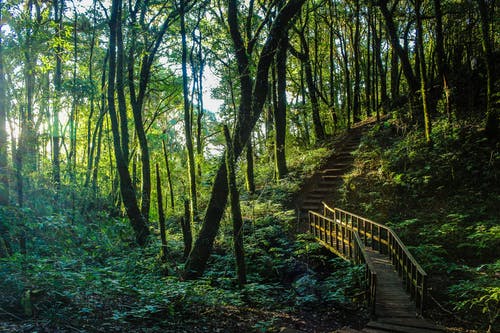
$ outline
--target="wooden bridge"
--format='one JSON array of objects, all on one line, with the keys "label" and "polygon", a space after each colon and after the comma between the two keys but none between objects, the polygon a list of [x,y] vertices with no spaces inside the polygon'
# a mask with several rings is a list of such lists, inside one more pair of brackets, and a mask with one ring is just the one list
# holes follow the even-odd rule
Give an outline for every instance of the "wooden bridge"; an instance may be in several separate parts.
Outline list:
[{"label": "wooden bridge", "polygon": [[442,332],[442,330],[422,317],[425,311],[427,274],[414,258],[394,231],[390,228],[384,225],[337,208],[332,208],[323,202],[323,213],[309,211],[309,219],[310,231],[321,244],[340,257],[365,266],[364,288],[366,289],[365,298],[374,319],[361,332],[402,332],[409,333]]},{"label": "wooden bridge", "polygon": [[[319,172],[312,177],[297,205],[298,216],[302,226],[306,226],[319,242],[335,254],[345,259],[365,266],[365,277],[364,281],[365,299],[373,318],[362,331],[372,333],[395,332],[409,333],[442,332],[443,330],[423,318],[426,307],[427,274],[414,258],[394,231],[386,226],[338,208],[332,208],[331,202],[337,201],[335,188],[340,186],[343,181],[342,177],[350,168],[354,159],[351,153],[358,148],[363,132],[371,125],[369,122],[355,126]],[[359,332],[347,328],[337,332]]]}]

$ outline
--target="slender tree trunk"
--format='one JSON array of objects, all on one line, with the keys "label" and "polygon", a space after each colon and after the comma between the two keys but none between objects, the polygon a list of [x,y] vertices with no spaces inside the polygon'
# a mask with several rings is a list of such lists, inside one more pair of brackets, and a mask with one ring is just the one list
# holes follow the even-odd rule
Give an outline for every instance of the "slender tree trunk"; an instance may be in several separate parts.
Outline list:
[{"label": "slender tree trunk", "polygon": [[[132,48],[128,58],[129,88],[129,92],[134,121],[134,127],[136,131],[138,141],[141,152],[140,156],[141,158],[142,185],[141,194],[141,212],[145,219],[149,221],[149,216],[151,201],[151,172],[149,148],[146,135],[142,113],[143,113],[143,108],[145,92],[147,88],[149,74],[148,70],[146,74],[144,69],[141,70],[141,74],[139,86],[139,96],[136,95],[134,79],[134,54]],[[142,69],[147,60],[143,58]]]},{"label": "slender tree trunk", "polygon": [[[78,119],[78,106],[80,102],[78,95],[75,90],[72,97],[72,106],[70,116],[70,152],[68,160],[68,166],[70,179],[73,184],[76,180],[76,170],[77,148],[77,141]],[[75,7],[74,10],[73,35],[73,74],[72,81],[73,87],[76,87],[77,73],[78,54],[77,35],[77,12]]]},{"label": "slender tree trunk", "polygon": [[430,113],[428,101],[428,88],[426,67],[425,54],[423,42],[423,27],[421,17],[421,0],[415,0],[415,7],[417,23],[417,45],[419,56],[420,82],[420,90],[422,102],[423,115],[424,117],[425,135],[427,144],[432,144],[431,136],[432,126],[430,117]]},{"label": "slender tree trunk", "polygon": [[[0,30],[0,205],[8,205],[10,201],[8,167],[7,138],[6,121],[7,123],[7,85],[5,76],[4,59],[4,46],[2,33]],[[0,3],[0,21],[2,21],[2,6]]]},{"label": "slender tree trunk", "polygon": [[[62,84],[62,47],[57,45],[55,52],[55,59],[56,61],[54,77],[54,97],[52,127],[52,179],[58,188],[61,180],[60,175],[60,144],[59,121],[59,111],[61,102]],[[56,25],[56,35],[58,38],[62,38],[63,28],[62,17],[64,10],[64,0],[54,0],[53,6],[54,8],[54,22]]]},{"label": "slender tree trunk", "polygon": [[203,89],[203,78],[205,62],[203,55],[202,42],[202,36],[200,31],[199,35],[197,55],[199,64],[198,67],[198,95],[197,99],[198,103],[198,110],[196,120],[196,150],[198,162],[198,170],[199,178],[201,178],[202,172],[203,150],[202,126],[203,122],[204,112]]},{"label": "slender tree trunk", "polygon": [[[102,128],[102,120],[100,116],[96,126],[96,130],[93,136],[91,131],[92,125],[92,119],[94,115],[95,111],[95,99],[96,95],[91,91],[89,98],[90,110],[87,122],[87,168],[86,172],[85,177],[84,187],[88,187],[90,183],[93,167],[94,159],[94,155],[96,148],[95,135],[98,131],[97,130],[98,128]],[[91,87],[94,87],[94,55],[96,35],[96,10],[97,0],[93,0],[93,19],[92,30],[89,54],[88,75],[88,79],[90,83]],[[105,72],[105,65],[103,68],[103,72]],[[99,119],[101,122],[99,123]]]},{"label": "slender tree trunk", "polygon": [[445,94],[445,104],[446,112],[448,116],[448,119],[451,123],[451,112],[450,93],[448,71],[447,64],[445,59],[444,40],[442,17],[441,0],[434,0],[434,11],[436,19],[435,29],[436,39],[436,56],[437,60],[438,76],[442,83],[441,88]]},{"label": "slender tree trunk", "polygon": [[312,112],[313,126],[316,138],[316,140],[320,142],[325,140],[325,135],[323,125],[321,119],[319,108],[319,103],[316,92],[316,87],[314,82],[313,73],[309,56],[309,50],[307,46],[307,42],[304,36],[301,36],[304,57],[303,57],[306,80],[307,85],[311,102]]},{"label": "slender tree trunk", "polygon": [[192,224],[197,217],[197,203],[196,180],[196,169],[194,155],[193,139],[192,134],[191,110],[189,98],[187,68],[187,44],[186,37],[185,14],[185,0],[180,0],[180,23],[182,47],[182,69],[183,85],[184,107],[184,126],[188,163],[188,176],[189,184],[190,206],[190,212],[191,222]]},{"label": "slender tree trunk", "polygon": [[391,87],[391,97],[393,101],[397,101],[396,100],[399,96],[399,60],[396,52],[394,48],[392,46],[391,51],[391,73],[390,71],[391,84],[390,89]]},{"label": "slender tree trunk", "polygon": [[346,94],[345,107],[346,111],[347,129],[351,128],[352,101],[351,79],[351,75],[350,71],[349,62],[346,45],[345,40],[341,36],[341,53],[343,61],[344,69],[344,82]]},{"label": "slender tree trunk", "polygon": [[123,158],[128,169],[130,157],[129,146],[130,137],[128,127],[128,121],[127,108],[125,94],[125,84],[124,80],[125,66],[124,44],[122,26],[123,15],[122,12],[122,0],[117,0],[120,4],[117,9],[116,39],[116,45],[117,49],[116,58],[116,92],[118,103],[119,118],[120,122],[121,143],[121,147]]},{"label": "slender tree trunk", "polygon": [[478,0],[479,10],[480,11],[482,44],[486,66],[487,81],[486,84],[486,103],[486,124],[485,126],[486,134],[489,138],[494,139],[498,137],[499,118],[498,109],[494,104],[495,82],[495,62],[492,50],[489,23],[489,13],[487,4],[485,0]]},{"label": "slender tree trunk", "polygon": [[[378,72],[378,76],[380,81],[380,98],[382,110],[382,113],[385,113],[387,110],[389,101],[387,91],[387,83],[386,70],[383,64],[381,46],[382,32],[378,33],[377,29],[378,23],[377,15],[375,15],[373,31],[374,43],[374,55]],[[396,74],[398,71],[396,67]]]},{"label": "slender tree trunk", "polygon": [[171,175],[170,168],[170,163],[169,163],[167,150],[165,140],[162,140],[162,144],[163,148],[165,162],[167,174],[167,179],[169,187],[170,197],[170,202],[171,202],[170,206],[172,213],[175,209],[175,204],[173,188]]},{"label": "slender tree trunk", "polygon": [[156,163],[156,183],[158,211],[161,242],[161,247],[160,256],[162,261],[166,263],[166,258],[168,250],[167,249],[167,242],[166,235],[165,218],[163,206],[162,189],[160,176],[159,167]]},{"label": "slender tree trunk", "polygon": [[361,109],[361,105],[360,101],[361,97],[360,90],[361,83],[360,66],[360,7],[359,0],[355,0],[355,26],[353,39],[354,71],[354,77],[353,106],[352,110],[353,118],[353,122],[355,123],[360,121]]},{"label": "slender tree trunk", "polygon": [[275,167],[276,177],[278,180],[284,178],[287,173],[285,145],[286,135],[286,109],[287,105],[286,94],[286,67],[288,43],[288,38],[286,34],[281,40],[276,56],[277,82],[277,106],[275,109],[274,119],[275,135],[275,143],[274,147],[275,153]]},{"label": "slender tree trunk", "polygon": [[235,160],[233,150],[231,137],[227,125],[224,125],[224,132],[227,146],[226,149],[226,163],[228,179],[229,195],[231,207],[231,213],[233,225],[233,243],[236,262],[236,269],[238,281],[240,287],[246,284],[246,275],[245,260],[243,244],[243,219],[242,219],[239,195],[236,182]]},{"label": "slender tree trunk", "polygon": [[184,249],[184,258],[188,258],[191,252],[192,248],[193,239],[192,234],[192,223],[190,222],[192,219],[190,216],[191,212],[190,208],[190,204],[188,200],[184,200],[184,215],[180,220],[182,232],[183,233]]},{"label": "slender tree trunk", "polygon": [[[106,107],[106,95],[105,91],[106,83],[106,70],[108,62],[109,56],[109,51],[108,51],[103,62],[103,68],[101,78],[101,86],[100,109],[100,122],[98,121],[97,127],[95,132],[97,133],[97,141],[95,159],[93,166],[92,175],[92,187],[94,194],[97,194],[98,184],[98,175],[99,165],[101,156],[102,133],[104,125],[105,116],[107,112]],[[112,158],[110,158],[110,165],[112,162]]]},{"label": "slender tree trunk", "polygon": [[255,192],[254,166],[254,158],[252,137],[250,134],[246,147],[246,181],[246,186],[247,190],[250,194],[254,194]]}]

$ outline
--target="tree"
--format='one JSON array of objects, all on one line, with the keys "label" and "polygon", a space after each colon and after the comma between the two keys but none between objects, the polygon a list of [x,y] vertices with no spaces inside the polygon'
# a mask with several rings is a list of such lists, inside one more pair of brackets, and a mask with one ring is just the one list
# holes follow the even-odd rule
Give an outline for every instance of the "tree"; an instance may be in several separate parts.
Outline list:
[{"label": "tree", "polygon": [[8,205],[10,200],[9,197],[9,181],[7,169],[8,165],[7,142],[7,132],[6,128],[7,122],[7,85],[5,77],[4,60],[4,45],[2,29],[2,23],[3,5],[0,3],[0,205]]},{"label": "tree", "polygon": [[232,220],[233,224],[233,243],[236,265],[236,269],[238,280],[240,287],[246,284],[246,274],[245,259],[243,243],[243,219],[241,213],[240,201],[236,181],[236,162],[234,158],[234,152],[229,130],[226,124],[224,127],[224,133],[226,140],[227,147],[226,148],[226,161],[225,161],[227,169],[229,193]]},{"label": "tree", "polygon": [[276,177],[278,180],[284,178],[287,173],[285,145],[286,135],[286,111],[287,107],[286,90],[286,68],[288,44],[288,34],[284,32],[284,36],[281,38],[276,55],[277,81],[277,103],[273,117],[275,130],[274,133],[274,145],[275,167]]},{"label": "tree", "polygon": [[188,165],[189,196],[190,210],[190,223],[193,223],[197,216],[197,202],[196,179],[196,171],[194,153],[192,129],[192,124],[191,105],[189,99],[187,64],[187,44],[185,19],[186,9],[185,2],[184,0],[180,0],[180,27],[182,51],[182,60],[181,60],[183,84],[184,120],[184,128]]},{"label": "tree", "polygon": [[[281,10],[273,21],[268,35],[263,45],[257,61],[255,78],[253,79],[250,70],[251,53],[247,52],[238,23],[238,1],[230,0],[228,4],[227,13],[229,29],[234,46],[235,57],[237,62],[240,85],[240,101],[236,124],[232,138],[235,160],[239,157],[248,140],[252,130],[256,123],[262,111],[267,96],[268,84],[268,73],[279,42],[291,21],[301,8],[305,0],[290,0]],[[212,188],[208,205],[204,217],[202,226],[193,248],[186,262],[184,274],[184,278],[191,279],[201,276],[204,270],[212,249],[214,239],[217,234],[228,197],[227,172],[224,158],[219,165]]]},{"label": "tree", "polygon": [[479,8],[481,25],[481,41],[486,67],[486,75],[487,79],[486,86],[486,123],[485,128],[487,136],[492,139],[497,138],[498,134],[499,119],[498,108],[494,105],[495,79],[495,63],[491,45],[492,43],[490,36],[489,19],[489,11],[485,0],[478,0],[478,4]]},{"label": "tree", "polygon": [[122,140],[124,128],[120,129],[116,109],[116,105],[115,92],[123,89],[122,84],[117,84],[121,76],[116,74],[122,69],[117,58],[124,54],[116,51],[117,47],[122,41],[120,39],[121,23],[121,12],[122,0],[113,0],[109,22],[110,33],[109,40],[109,61],[108,84],[108,95],[107,95],[109,114],[112,128],[115,159],[120,182],[120,187],[123,203],[135,233],[137,243],[140,245],[145,245],[149,234],[149,230],[146,224],[146,220],[139,209],[135,192],[127,165],[128,148],[124,151],[123,145],[128,146],[128,142]]}]

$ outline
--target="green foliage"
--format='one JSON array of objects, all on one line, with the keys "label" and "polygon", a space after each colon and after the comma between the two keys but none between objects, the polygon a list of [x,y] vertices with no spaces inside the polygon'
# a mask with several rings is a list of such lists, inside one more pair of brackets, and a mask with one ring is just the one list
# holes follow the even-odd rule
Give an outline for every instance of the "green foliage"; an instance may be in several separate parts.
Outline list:
[{"label": "green foliage", "polygon": [[500,261],[497,260],[494,264],[482,265],[472,271],[473,278],[468,280],[462,280],[455,284],[449,287],[449,293],[455,298],[454,303],[455,309],[463,313],[468,313],[467,318],[471,320],[478,319],[473,317],[479,315],[484,327],[488,327],[489,332],[497,324],[500,313],[500,282],[497,275],[500,270]]}]

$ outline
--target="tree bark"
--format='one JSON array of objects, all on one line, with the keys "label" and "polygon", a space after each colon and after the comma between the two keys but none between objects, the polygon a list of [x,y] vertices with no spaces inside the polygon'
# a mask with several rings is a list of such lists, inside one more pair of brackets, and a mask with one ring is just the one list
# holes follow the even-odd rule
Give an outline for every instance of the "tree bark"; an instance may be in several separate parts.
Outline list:
[{"label": "tree bark", "polygon": [[355,123],[360,121],[361,109],[361,99],[360,88],[361,84],[360,65],[360,7],[359,0],[355,0],[355,7],[354,11],[355,19],[355,26],[353,40],[354,71],[354,78],[353,101],[353,109],[352,107],[353,122]]},{"label": "tree bark", "polygon": [[489,23],[489,14],[488,7],[485,0],[478,0],[481,23],[481,32],[482,46],[485,60],[487,77],[486,88],[486,123],[485,128],[486,134],[490,139],[494,139],[498,137],[499,117],[498,110],[494,104],[495,80],[495,63],[491,43]]},{"label": "tree bark", "polygon": [[233,225],[233,243],[236,265],[237,279],[240,287],[246,284],[246,275],[245,260],[243,244],[243,219],[241,213],[240,201],[236,181],[235,161],[231,138],[227,124],[224,127],[224,133],[226,140],[226,163],[228,179],[227,179],[229,190],[229,195],[231,207],[231,213]]},{"label": "tree bark", "polygon": [[[9,180],[7,166],[8,168],[7,141],[7,133],[6,129],[7,113],[7,85],[5,76],[4,59],[4,48],[2,32],[0,30],[0,205],[8,205],[10,200],[9,189]],[[0,6],[0,22],[2,19],[1,5]]]},{"label": "tree bark", "polygon": [[422,102],[422,107],[424,119],[424,126],[425,136],[427,144],[431,145],[432,141],[431,136],[432,126],[430,117],[430,113],[428,101],[428,87],[425,56],[423,41],[423,28],[421,16],[421,0],[415,0],[415,8],[417,24],[417,48],[419,56],[420,84],[420,91]]},{"label": "tree bark", "polygon": [[165,162],[167,174],[167,180],[169,185],[170,199],[171,205],[170,203],[170,208],[172,212],[175,210],[175,204],[173,187],[170,169],[170,163],[169,163],[167,150],[165,140],[162,140],[163,151],[164,155]]},{"label": "tree bark", "polygon": [[163,206],[162,189],[160,176],[159,167],[156,163],[156,183],[158,211],[161,243],[161,248],[160,255],[162,262],[166,262],[167,251],[167,242],[166,235],[165,218]]},{"label": "tree bark", "polygon": [[189,99],[187,65],[187,44],[186,37],[185,14],[185,0],[180,0],[180,22],[182,50],[182,71],[183,85],[184,107],[184,128],[186,144],[188,165],[189,194],[190,202],[190,216],[191,220],[190,223],[194,223],[194,221],[197,217],[197,203],[196,180],[196,170],[193,144],[191,107]]},{"label": "tree bark", "polygon": [[287,106],[286,93],[286,67],[288,44],[288,37],[286,33],[280,41],[276,56],[277,82],[277,106],[275,109],[274,117],[275,137],[275,143],[274,147],[275,151],[275,167],[276,177],[278,180],[283,178],[286,176],[287,172],[285,145],[286,137],[286,110]]},{"label": "tree bark", "polygon": [[[61,100],[62,86],[62,60],[61,56],[63,51],[61,46],[57,46],[55,52],[55,58],[56,62],[54,76],[54,102],[53,107],[52,130],[52,179],[56,186],[59,187],[61,179],[60,174],[60,144],[59,121],[59,112]],[[53,6],[54,8],[54,22],[56,25],[56,35],[58,38],[62,38],[62,32],[63,28],[62,17],[64,9],[64,0],[54,0]]]},{"label": "tree bark", "polygon": [[253,144],[251,135],[250,134],[246,147],[246,185],[247,190],[250,194],[254,194],[255,192],[254,166],[254,161]]}]

